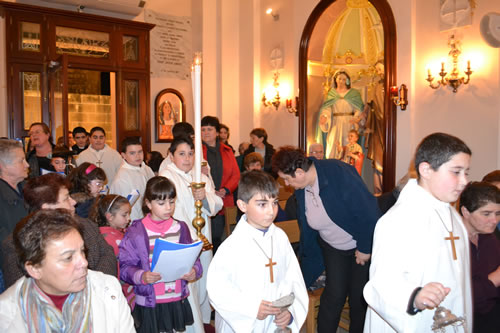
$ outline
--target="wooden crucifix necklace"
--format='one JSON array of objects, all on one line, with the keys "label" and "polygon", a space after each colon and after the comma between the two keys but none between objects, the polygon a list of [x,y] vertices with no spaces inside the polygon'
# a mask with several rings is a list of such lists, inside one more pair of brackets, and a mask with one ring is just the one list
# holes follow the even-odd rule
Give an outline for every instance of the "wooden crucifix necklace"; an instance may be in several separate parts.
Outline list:
[{"label": "wooden crucifix necklace", "polygon": [[256,244],[263,253],[265,257],[269,260],[269,264],[265,264],[265,267],[269,267],[270,273],[270,282],[274,284],[273,266],[277,264],[277,263],[272,261],[273,253],[273,239],[271,235],[271,256],[267,256],[266,252],[263,249],[258,243],[255,239],[253,239]]},{"label": "wooden crucifix necklace", "polygon": [[449,230],[448,229],[445,224],[438,211],[436,209],[436,212],[441,222],[446,230],[449,234],[449,237],[446,237],[443,239],[448,240],[452,243],[451,244],[453,256],[453,260],[457,260],[456,249],[455,244],[455,240],[461,239],[457,236],[454,236],[453,231],[453,218],[451,208],[450,206],[450,213],[451,227],[451,231]]}]

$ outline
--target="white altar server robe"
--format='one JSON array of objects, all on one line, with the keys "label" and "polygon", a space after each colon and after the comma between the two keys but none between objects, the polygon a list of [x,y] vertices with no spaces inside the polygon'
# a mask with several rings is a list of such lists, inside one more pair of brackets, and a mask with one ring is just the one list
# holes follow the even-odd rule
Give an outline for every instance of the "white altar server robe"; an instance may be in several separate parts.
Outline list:
[{"label": "white altar server robe", "polygon": [[144,194],[148,180],[155,176],[151,168],[144,163],[139,167],[131,165],[124,160],[110,187],[110,194],[117,194],[126,198],[133,191],[138,190],[140,195],[132,207],[131,214],[131,221],[143,218],[144,214],[142,210],[142,203],[144,196]]},{"label": "white altar server robe", "polygon": [[92,163],[104,170],[107,178],[107,184],[111,184],[113,182],[114,178],[120,167],[123,159],[119,153],[114,149],[105,144],[104,148],[98,151],[90,146],[79,154],[76,160],[77,167],[86,162]]},{"label": "white altar server robe", "polygon": [[[273,301],[292,292],[296,295],[294,302],[288,309],[293,317],[293,321],[289,326],[293,332],[299,332],[301,327],[305,320],[308,309],[308,297],[302,274],[294,252],[284,231],[272,224],[265,234],[247,223],[245,214],[243,215],[232,234],[221,244],[209,268],[207,286],[210,301],[216,312],[216,329],[217,333],[230,332],[244,333],[249,332],[275,332],[274,315],[262,320],[257,319],[258,310],[262,300]],[[270,268],[265,266],[272,252],[272,261],[276,263],[273,267],[274,282],[270,283]],[[265,251],[266,256],[256,243]]]},{"label": "white altar server robe", "polygon": [[[364,332],[378,333],[393,332],[432,332],[434,310],[427,309],[412,316],[406,312],[411,294],[418,287],[422,287],[430,282],[438,282],[451,289],[449,293],[441,304],[457,316],[466,318],[468,332],[472,332],[472,305],[470,271],[469,244],[468,236],[460,216],[449,204],[438,200],[412,179],[404,188],[396,204],[378,222],[375,230],[369,281],[364,288],[364,296],[369,306],[366,317]],[[450,237],[447,230],[452,230],[450,212],[453,218],[453,234],[460,238],[455,241],[457,260],[453,260],[451,242],[444,237]],[[449,327],[445,332],[453,332],[453,328]],[[464,332],[462,327],[458,332]]]}]

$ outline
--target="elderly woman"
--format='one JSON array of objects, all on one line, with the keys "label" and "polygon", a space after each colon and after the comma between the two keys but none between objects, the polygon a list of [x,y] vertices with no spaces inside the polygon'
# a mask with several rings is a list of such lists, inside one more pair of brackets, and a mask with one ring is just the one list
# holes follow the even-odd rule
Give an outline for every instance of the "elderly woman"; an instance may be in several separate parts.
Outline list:
[{"label": "elderly woman", "polygon": [[[200,180],[206,184],[205,188],[199,189],[193,189],[190,185],[194,180],[194,146],[192,140],[188,137],[181,136],[174,139],[170,147],[170,151],[172,162],[160,174],[173,182],[177,192],[177,198],[173,217],[178,220],[186,222],[190,228],[192,240],[198,238],[196,231],[192,225],[192,220],[196,217],[194,206],[195,200],[203,201],[202,216],[205,220],[206,224],[202,232],[211,241],[211,225],[210,216],[215,216],[221,209],[223,205],[222,199],[216,194],[213,182],[203,173]],[[195,331],[203,332],[203,327],[202,322],[209,325],[210,321],[211,310],[206,289],[206,275],[204,275],[197,281],[188,285],[191,290],[191,293],[189,301],[192,306],[193,313],[195,320]],[[204,273],[208,271],[208,267],[212,259],[212,255],[211,251],[203,251],[200,258]],[[195,305],[199,303],[199,308]]]},{"label": "elderly woman", "polygon": [[[22,183],[28,174],[28,165],[25,159],[25,155],[21,143],[14,140],[1,139],[0,142],[0,215],[2,218],[0,225],[0,244],[12,232],[17,222],[28,214],[28,211],[24,204],[22,188]],[[0,268],[0,293],[3,291],[3,278],[2,271]],[[1,268],[1,255],[0,257],[0,266]]]},{"label": "elderly woman", "polygon": [[0,296],[0,332],[135,332],[132,316],[117,279],[99,272],[88,270],[81,224],[75,220],[72,213],[65,209],[41,210],[31,214],[16,225],[14,232],[14,241],[20,267],[24,276]]},{"label": "elderly woman", "polygon": [[30,145],[33,149],[28,153],[27,158],[30,168],[30,172],[29,176],[30,178],[38,176],[42,174],[41,169],[52,170],[50,155],[52,154],[52,150],[55,146],[52,142],[52,138],[49,127],[45,123],[38,122],[31,124],[29,129]]},{"label": "elderly woman", "polygon": [[470,244],[472,285],[473,289],[474,305],[473,332],[488,333],[498,332],[500,325],[500,242],[493,233],[500,218],[500,189],[488,182],[472,182],[465,188],[460,197],[460,212],[463,217],[463,221],[468,233]]},{"label": "elderly woman", "polygon": [[[31,179],[24,185],[24,196],[26,204],[30,207],[30,211],[32,212],[42,209],[52,209],[63,208],[69,211],[71,215],[74,215],[75,209],[75,201],[69,196],[68,185],[64,176],[55,173],[51,173]],[[116,277],[117,271],[116,258],[114,254],[113,249],[104,239],[100,233],[96,224],[87,219],[82,218],[75,216],[83,231],[83,236],[88,253],[87,259],[89,264],[90,269],[99,271]],[[2,268],[3,270],[6,287],[12,285],[16,280],[20,278],[23,274],[16,265],[17,259],[15,254],[12,236],[8,236],[2,244],[3,264]]]},{"label": "elderly woman", "polygon": [[2,223],[0,223],[0,242],[4,240],[13,230],[17,222],[28,214],[28,211],[24,204],[22,189],[22,182],[27,177],[29,164],[27,164],[21,143],[14,140],[8,140],[2,139],[0,142],[0,215],[2,218]]}]

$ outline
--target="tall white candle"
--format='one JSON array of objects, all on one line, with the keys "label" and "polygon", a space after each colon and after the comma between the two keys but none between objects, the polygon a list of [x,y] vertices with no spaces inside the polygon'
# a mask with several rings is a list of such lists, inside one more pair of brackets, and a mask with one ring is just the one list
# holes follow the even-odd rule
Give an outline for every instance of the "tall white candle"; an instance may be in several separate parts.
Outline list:
[{"label": "tall white candle", "polygon": [[194,107],[195,149],[195,182],[200,184],[201,178],[201,156],[202,152],[201,139],[201,61],[201,53],[196,53],[193,66],[192,67],[192,79]]}]

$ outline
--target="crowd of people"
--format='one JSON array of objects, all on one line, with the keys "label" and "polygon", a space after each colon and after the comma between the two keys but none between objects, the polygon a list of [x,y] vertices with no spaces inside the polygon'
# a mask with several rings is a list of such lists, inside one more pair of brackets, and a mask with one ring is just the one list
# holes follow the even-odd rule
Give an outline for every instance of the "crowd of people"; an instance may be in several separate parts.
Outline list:
[{"label": "crowd of people", "polygon": [[[241,142],[237,153],[229,143],[230,128],[211,115],[201,119],[202,160],[201,179],[205,188],[194,188],[194,128],[187,122],[176,122],[171,129],[172,142],[165,157],[158,151],[145,152],[139,137],[126,137],[119,145],[119,152],[106,144],[106,131],[101,127],[73,129],[71,145],[53,144],[49,127],[42,122],[30,125],[30,150],[26,153],[20,141],[0,139],[0,269],[0,331],[5,332],[102,332],[214,332],[225,332],[268,332],[287,327],[299,333],[308,312],[308,292],[324,281],[317,322],[318,332],[330,332],[338,327],[345,302],[349,304],[350,332],[430,332],[436,324],[435,309],[451,312],[456,318],[453,325],[471,333],[495,332],[500,326],[500,240],[494,234],[500,219],[500,170],[490,173],[480,183],[467,181],[472,152],[462,140],[445,133],[434,133],[424,138],[415,151],[414,177],[406,177],[393,191],[375,197],[360,178],[358,132],[349,126],[359,122],[357,96],[353,95],[344,103],[353,119],[334,131],[318,131],[318,143],[309,144],[308,154],[295,146],[273,147],[264,128],[254,128],[249,134],[249,142]],[[202,201],[201,213],[206,222],[202,232],[214,246],[213,251],[202,251],[187,272],[168,282],[152,268],[158,239],[189,246],[199,237],[191,222],[195,217],[194,201]],[[301,233],[298,251],[294,250],[277,222],[296,218]],[[336,108],[338,96],[352,94],[347,73],[341,73],[331,97]],[[238,206],[238,222],[231,236],[225,234],[225,207]],[[284,210],[278,205],[279,181],[295,189]],[[326,110],[319,120],[319,129],[330,128],[332,120]],[[340,146],[335,135],[346,135],[348,144]]]}]

